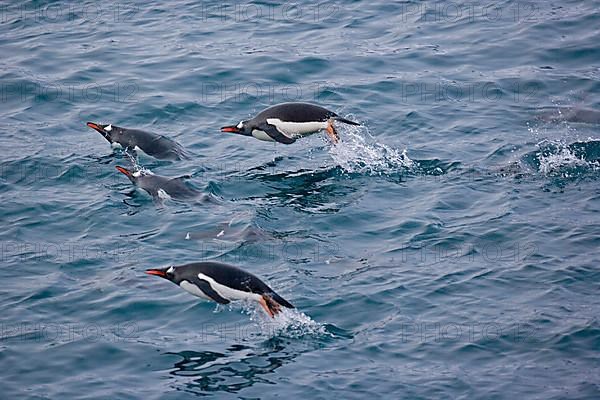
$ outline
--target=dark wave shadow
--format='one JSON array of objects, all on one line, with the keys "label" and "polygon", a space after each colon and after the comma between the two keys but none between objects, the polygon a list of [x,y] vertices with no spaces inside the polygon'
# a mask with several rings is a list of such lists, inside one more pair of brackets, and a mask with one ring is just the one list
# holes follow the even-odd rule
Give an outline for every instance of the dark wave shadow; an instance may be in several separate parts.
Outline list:
[{"label": "dark wave shadow", "polygon": [[272,338],[265,341],[255,348],[238,344],[230,346],[223,352],[189,350],[168,354],[182,357],[179,361],[175,363],[169,373],[176,381],[172,383],[175,389],[201,396],[219,393],[239,393],[245,389],[251,387],[257,383],[276,384],[275,377],[276,371],[284,365],[292,363],[299,356],[305,353],[317,350],[325,346],[326,342],[322,340],[304,340],[300,341],[280,338]]},{"label": "dark wave shadow", "polygon": [[349,172],[340,166],[326,166],[313,169],[305,168],[295,170],[275,171],[275,167],[280,160],[276,159],[272,161],[245,171],[241,173],[232,174],[229,178],[237,181],[256,182],[264,188],[264,195],[244,197],[236,200],[253,200],[260,199],[265,200],[271,205],[279,205],[293,208],[299,211],[309,213],[336,213],[355,200],[356,196],[360,196],[363,186],[357,185],[357,181],[363,180],[382,179],[395,183],[403,183],[415,177],[444,175],[461,167],[459,162],[434,159],[430,160],[416,160],[413,168],[399,168],[394,171],[379,175],[359,172]]}]

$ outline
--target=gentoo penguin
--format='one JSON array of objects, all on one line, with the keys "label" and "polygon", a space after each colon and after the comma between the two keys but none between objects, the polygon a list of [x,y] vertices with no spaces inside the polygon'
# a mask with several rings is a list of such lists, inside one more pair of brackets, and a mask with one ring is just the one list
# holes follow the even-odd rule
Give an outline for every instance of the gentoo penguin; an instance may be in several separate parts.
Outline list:
[{"label": "gentoo penguin", "polygon": [[158,159],[171,160],[179,160],[188,158],[182,147],[176,142],[164,136],[140,130],[123,128],[112,124],[106,125],[97,124],[92,122],[87,122],[87,126],[97,131],[112,144],[120,144],[122,147],[134,150],[140,149],[145,153]]},{"label": "gentoo penguin", "polygon": [[127,176],[133,184],[147,192],[155,198],[162,198],[169,197],[177,199],[188,199],[196,197],[201,193],[186,186],[184,177],[172,178],[155,175],[147,171],[132,171],[120,166],[116,166],[117,170]]},{"label": "gentoo penguin", "polygon": [[280,296],[262,281],[254,275],[234,266],[216,262],[197,262],[179,266],[171,266],[160,269],[151,269],[144,271],[148,274],[159,276],[171,281],[190,293],[198,297],[215,301],[220,304],[226,304],[236,300],[250,300],[257,301],[272,318],[281,311],[281,306],[288,308],[294,308],[294,306]]},{"label": "gentoo penguin", "polygon": [[322,107],[307,103],[291,102],[280,104],[267,108],[251,119],[242,121],[238,125],[221,127],[221,131],[235,133],[265,141],[273,141],[286,144],[294,143],[299,138],[325,129],[334,144],[339,141],[339,137],[333,125],[334,120],[353,125],[361,125],[357,123],[338,116],[337,114]]}]

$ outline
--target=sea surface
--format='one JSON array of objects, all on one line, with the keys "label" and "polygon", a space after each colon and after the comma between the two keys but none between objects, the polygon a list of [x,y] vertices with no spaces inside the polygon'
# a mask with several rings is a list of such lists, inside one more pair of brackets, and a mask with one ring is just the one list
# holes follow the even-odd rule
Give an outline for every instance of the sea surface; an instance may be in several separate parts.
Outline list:
[{"label": "sea surface", "polygon": [[[227,399],[330,398],[596,399],[600,397],[600,118],[594,119],[600,109],[600,4],[596,1],[387,2],[382,0],[297,3],[175,0],[142,2],[60,1],[3,2],[0,8],[0,266],[0,394],[4,399],[176,399],[208,396]],[[231,263],[259,276],[296,307],[272,320],[253,304],[216,305],[193,297],[167,281],[143,273],[147,269],[209,260]],[[288,146],[222,132],[218,129],[250,117],[268,106],[287,101],[315,102],[363,125],[355,127],[337,123],[342,142],[334,147],[324,134],[316,134]],[[115,149],[85,123],[89,121],[145,130],[174,138],[191,154],[188,160],[162,162],[142,153]],[[152,197],[136,188],[115,169],[116,164],[169,177],[187,176],[187,184],[203,194],[193,201]],[[577,110],[587,110],[591,118],[577,118]]]}]

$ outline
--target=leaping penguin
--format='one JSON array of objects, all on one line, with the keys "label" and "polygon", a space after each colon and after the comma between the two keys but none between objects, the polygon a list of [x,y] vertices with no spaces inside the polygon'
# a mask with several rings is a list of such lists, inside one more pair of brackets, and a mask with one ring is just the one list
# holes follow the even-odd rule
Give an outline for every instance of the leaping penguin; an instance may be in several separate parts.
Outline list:
[{"label": "leaping penguin", "polygon": [[222,127],[220,131],[235,133],[265,141],[273,141],[285,144],[295,143],[296,139],[321,131],[325,130],[334,144],[340,140],[332,122],[337,121],[352,125],[360,125],[360,124],[341,117],[335,113],[319,106],[307,103],[293,102],[280,104],[267,108],[251,119],[242,121],[236,125]]},{"label": "leaping penguin", "polygon": [[145,153],[158,159],[171,160],[180,160],[188,158],[181,145],[171,139],[164,136],[149,132],[133,129],[122,128],[112,124],[104,125],[91,122],[87,122],[87,126],[97,131],[112,144],[119,144],[124,148],[128,148],[132,150],[140,149]]},{"label": "leaping penguin", "polygon": [[250,300],[257,301],[272,318],[281,311],[281,307],[294,308],[294,306],[280,296],[256,276],[232,265],[214,262],[197,262],[179,266],[171,266],[160,269],[151,269],[144,271],[148,274],[159,276],[171,281],[190,293],[201,298],[212,300],[220,304],[226,304],[236,300]]}]

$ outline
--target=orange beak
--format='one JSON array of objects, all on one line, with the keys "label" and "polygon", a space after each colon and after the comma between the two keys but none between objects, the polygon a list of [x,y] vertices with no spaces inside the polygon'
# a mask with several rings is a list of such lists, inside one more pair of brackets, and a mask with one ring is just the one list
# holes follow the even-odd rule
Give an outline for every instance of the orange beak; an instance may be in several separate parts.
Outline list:
[{"label": "orange beak", "polygon": [[146,274],[159,276],[163,278],[166,278],[166,272],[162,270],[156,269],[150,269],[145,271]]},{"label": "orange beak", "polygon": [[127,169],[120,166],[116,166],[116,169],[120,172],[124,174],[129,177],[130,175],[131,177],[131,171],[127,170]]},{"label": "orange beak", "polygon": [[87,126],[99,132],[103,132],[103,128],[97,124],[92,122],[87,122]]},{"label": "orange beak", "polygon": [[235,126],[226,126],[221,128],[221,131],[224,132],[239,133],[240,131],[240,129]]}]

